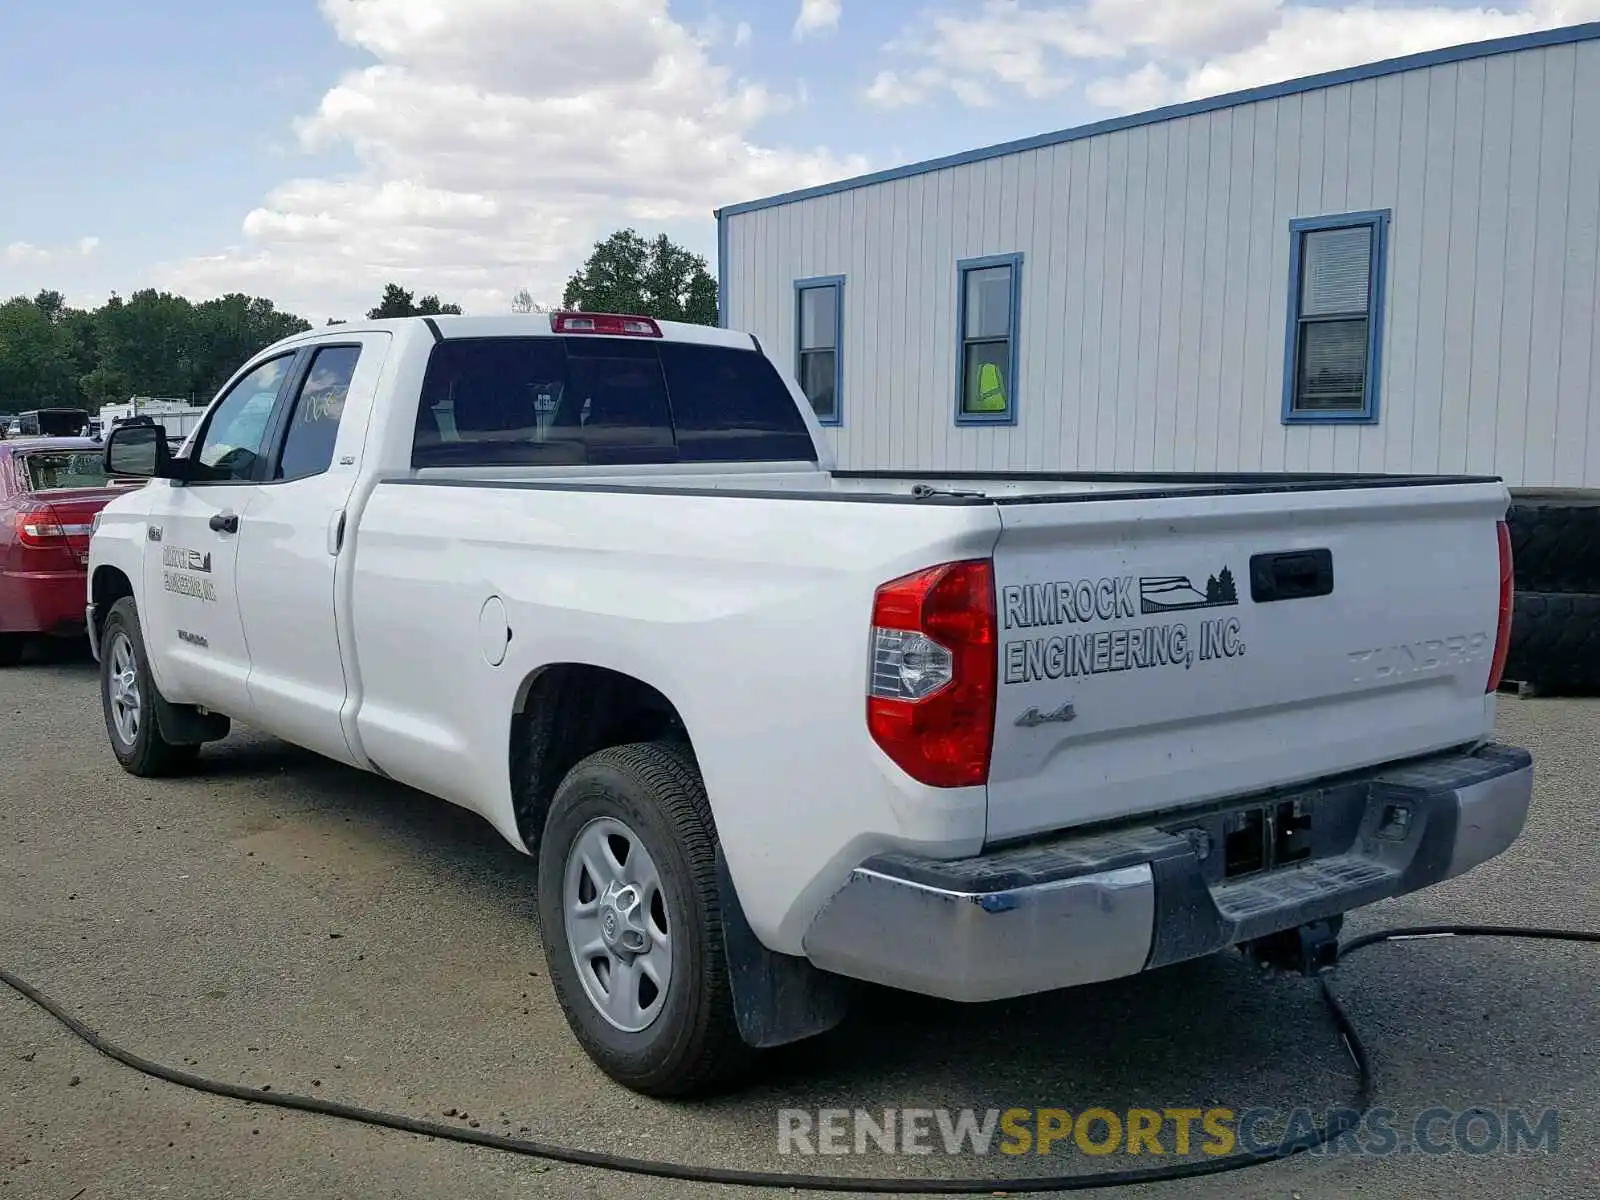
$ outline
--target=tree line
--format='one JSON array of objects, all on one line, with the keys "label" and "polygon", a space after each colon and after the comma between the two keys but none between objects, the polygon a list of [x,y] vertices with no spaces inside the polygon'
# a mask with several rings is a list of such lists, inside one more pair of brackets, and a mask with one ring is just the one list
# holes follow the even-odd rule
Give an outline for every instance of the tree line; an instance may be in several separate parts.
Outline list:
[{"label": "tree line", "polygon": [[[246,359],[273,341],[313,327],[304,317],[277,308],[271,299],[237,293],[199,302],[151,287],[124,297],[114,294],[96,309],[69,307],[61,292],[48,289],[0,302],[0,414],[50,407],[98,408],[136,395],[178,398],[204,404]],[[568,281],[560,303],[567,309],[621,312],[703,324],[717,323],[717,289],[704,259],[672,243],[664,234],[650,240],[627,228],[597,243],[587,261]],[[431,293],[421,297],[391,281],[367,318],[460,314],[462,308]],[[513,312],[551,311],[522,288],[511,303]]]}]

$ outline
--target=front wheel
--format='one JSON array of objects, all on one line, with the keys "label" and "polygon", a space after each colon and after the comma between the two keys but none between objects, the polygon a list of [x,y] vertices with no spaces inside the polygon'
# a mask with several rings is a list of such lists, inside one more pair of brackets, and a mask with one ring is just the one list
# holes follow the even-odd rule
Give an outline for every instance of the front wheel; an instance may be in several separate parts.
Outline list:
[{"label": "front wheel", "polygon": [[699,1094],[735,1080],[755,1055],[738,1033],[725,954],[715,870],[716,843],[710,812],[698,771],[685,748],[665,741],[608,748],[584,759],[564,778],[551,804],[539,849],[538,910],[550,977],[569,1024],[585,1051],[607,1075],[631,1090],[658,1097]]},{"label": "front wheel", "polygon": [[199,745],[176,745],[165,740],[156,715],[157,693],[148,662],[134,600],[126,596],[115,603],[107,615],[101,635],[100,673],[104,718],[111,746],[120,765],[131,774],[149,777],[173,774],[191,765],[198,755]]}]

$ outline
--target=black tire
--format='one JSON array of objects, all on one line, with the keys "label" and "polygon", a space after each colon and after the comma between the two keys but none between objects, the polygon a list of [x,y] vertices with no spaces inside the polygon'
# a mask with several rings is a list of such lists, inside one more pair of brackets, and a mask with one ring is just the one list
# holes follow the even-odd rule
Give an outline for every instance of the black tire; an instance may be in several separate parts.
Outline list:
[{"label": "black tire", "polygon": [[20,663],[26,649],[28,640],[27,635],[14,633],[0,633],[0,667],[11,667]]},{"label": "black tire", "polygon": [[1600,594],[1518,592],[1515,596],[1510,643],[1504,675],[1507,681],[1530,684],[1543,690],[1588,693],[1600,691]]},{"label": "black tire", "polygon": [[1517,492],[1506,515],[1512,544],[1516,589],[1531,593],[1600,593],[1600,494],[1592,492],[1551,492]]},{"label": "black tire", "polygon": [[[579,1043],[603,1072],[628,1089],[657,1098],[702,1094],[731,1084],[744,1075],[756,1056],[738,1032],[722,933],[721,912],[715,872],[716,836],[703,784],[687,749],[668,741],[610,747],[584,758],[565,776],[551,804],[540,844],[538,867],[538,914],[548,969],[558,1000]],[[658,1013],[647,1027],[631,1033],[611,1023],[590,998],[569,944],[564,914],[567,856],[583,831],[599,817],[620,821],[636,836],[655,863],[668,916],[671,972]]]},{"label": "black tire", "polygon": [[[124,770],[136,776],[157,777],[179,773],[191,767],[199,755],[200,745],[170,743],[163,734],[158,718],[156,701],[159,695],[151,673],[133,597],[122,597],[111,607],[103,624],[100,647],[100,689],[105,726],[113,753]],[[136,675],[135,682],[139,692],[139,721],[131,739],[125,736],[115,715],[113,699],[113,661],[124,639],[128,645]]]}]

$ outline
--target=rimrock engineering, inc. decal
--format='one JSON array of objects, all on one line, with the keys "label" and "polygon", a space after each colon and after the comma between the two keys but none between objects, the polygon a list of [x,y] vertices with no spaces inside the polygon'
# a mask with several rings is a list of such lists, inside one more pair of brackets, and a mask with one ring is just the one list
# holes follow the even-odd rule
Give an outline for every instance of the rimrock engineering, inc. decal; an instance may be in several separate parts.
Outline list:
[{"label": "rimrock engineering, inc. decal", "polygon": [[216,601],[217,597],[211,576],[211,554],[179,546],[165,545],[162,552],[163,569],[163,586],[166,591],[207,601]]},{"label": "rimrock engineering, inc. decal", "polygon": [[[1192,668],[1196,662],[1225,661],[1246,654],[1238,616],[1204,617],[1127,626],[1119,622],[1239,606],[1236,580],[1227,565],[1205,578],[1188,575],[1141,576],[1134,575],[1004,586],[1002,590],[1002,626],[1004,631],[1053,631],[1006,639],[1002,652],[1004,684],[1028,683],[1165,667]],[[1080,627],[1109,624],[1112,628],[1084,629]]]}]

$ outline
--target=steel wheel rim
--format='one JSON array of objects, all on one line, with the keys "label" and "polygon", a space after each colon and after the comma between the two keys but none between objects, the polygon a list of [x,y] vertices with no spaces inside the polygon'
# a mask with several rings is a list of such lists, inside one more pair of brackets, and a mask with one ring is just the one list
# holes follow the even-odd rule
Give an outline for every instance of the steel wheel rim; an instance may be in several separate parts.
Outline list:
[{"label": "steel wheel rim", "polygon": [[130,747],[135,744],[141,723],[142,705],[137,660],[130,638],[125,632],[118,630],[112,634],[108,648],[106,686],[113,727],[119,740],[125,745]]},{"label": "steel wheel rim", "polygon": [[671,923],[657,865],[637,834],[621,820],[605,816],[591,821],[581,829],[567,852],[563,883],[563,920],[569,951],[585,994],[599,1015],[615,1028],[630,1034],[644,1031],[659,1017],[670,988],[672,968]]}]

